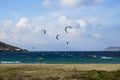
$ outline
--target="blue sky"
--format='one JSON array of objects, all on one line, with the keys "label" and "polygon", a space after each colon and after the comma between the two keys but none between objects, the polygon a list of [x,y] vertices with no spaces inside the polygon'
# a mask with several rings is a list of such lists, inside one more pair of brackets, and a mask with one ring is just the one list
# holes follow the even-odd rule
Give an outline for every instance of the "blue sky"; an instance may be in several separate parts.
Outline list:
[{"label": "blue sky", "polygon": [[[23,48],[30,50],[33,50],[32,47],[34,47],[34,50],[42,51],[60,51],[74,51],[72,50],[81,51],[102,50],[107,47],[119,47],[120,45],[120,0],[0,0],[0,41],[4,42]],[[68,29],[68,35],[64,30],[66,26],[71,26],[72,28],[73,29]],[[56,35],[60,33],[59,40],[56,40]],[[45,29],[48,32],[45,34],[41,33],[43,32],[41,31]],[[69,45],[66,45],[67,40],[69,43]]]}]

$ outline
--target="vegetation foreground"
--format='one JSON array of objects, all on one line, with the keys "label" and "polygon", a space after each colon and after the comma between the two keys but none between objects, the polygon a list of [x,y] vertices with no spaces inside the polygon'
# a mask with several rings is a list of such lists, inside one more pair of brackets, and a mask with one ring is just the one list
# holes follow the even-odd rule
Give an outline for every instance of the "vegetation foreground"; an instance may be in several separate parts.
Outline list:
[{"label": "vegetation foreground", "polygon": [[[100,65],[96,65],[99,69],[95,68],[97,69],[94,68],[96,66],[94,65],[75,65],[77,64],[69,65],[49,65],[51,64],[47,65],[29,64],[25,65],[27,64],[0,64],[0,80],[120,80],[120,69],[119,71],[120,66],[118,65],[116,65],[116,67],[118,66],[118,69],[116,70],[108,70],[113,65],[109,66],[108,64],[109,68],[107,69],[106,67],[104,67],[105,66],[104,64],[102,68],[102,64],[100,67]],[[93,68],[93,69],[88,69],[87,67],[90,67],[93,66]],[[83,71],[81,68],[86,66],[86,69],[84,67]],[[82,66],[83,67],[78,67],[78,66]],[[105,69],[106,68],[106,70],[103,70]],[[103,67],[105,68],[103,69]]]}]

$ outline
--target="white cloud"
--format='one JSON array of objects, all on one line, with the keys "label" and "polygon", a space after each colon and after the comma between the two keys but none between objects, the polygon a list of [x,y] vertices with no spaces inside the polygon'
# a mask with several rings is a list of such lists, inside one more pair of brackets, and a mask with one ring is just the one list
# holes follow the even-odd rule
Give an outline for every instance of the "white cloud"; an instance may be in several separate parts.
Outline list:
[{"label": "white cloud", "polygon": [[105,0],[95,0],[95,3],[98,4],[102,4]]},{"label": "white cloud", "polygon": [[15,28],[13,30],[14,32],[19,33],[25,33],[23,34],[27,33],[32,32],[34,28],[34,25],[33,27],[29,19],[25,17],[24,17],[20,19],[18,23],[17,23]]},{"label": "white cloud", "polygon": [[43,32],[40,30],[43,30],[39,27],[35,27],[33,31],[33,33],[38,33],[38,34]]},{"label": "white cloud", "polygon": [[25,17],[23,18],[20,19],[20,20],[16,25],[18,28],[23,27],[29,26],[28,25],[29,20]]},{"label": "white cloud", "polygon": [[59,7],[57,6],[61,7],[72,8],[83,6],[90,6],[102,4],[105,0],[56,0],[58,1],[52,0],[45,0],[42,2],[42,6],[49,7],[50,6],[52,6]]},{"label": "white cloud", "polygon": [[11,28],[13,27],[12,23],[13,25],[12,20],[2,20],[0,23],[0,32],[1,36],[2,36],[4,32],[4,35],[11,32]]},{"label": "white cloud", "polygon": [[91,6],[101,4],[106,0],[61,0],[60,2],[61,6],[68,7],[72,7],[85,6]]},{"label": "white cloud", "polygon": [[[74,19],[64,15],[52,16],[50,16],[52,13],[48,15],[43,16],[45,17],[39,17],[39,20],[37,16],[37,20],[35,19],[33,19],[31,20],[26,17],[21,18],[18,22],[14,24],[14,27],[12,27],[8,30],[12,32],[8,32],[5,34],[0,35],[1,37],[1,39],[5,39],[8,40],[8,39],[13,43],[20,43],[18,44],[21,45],[26,45],[28,44],[32,46],[33,45],[41,46],[41,47],[45,48],[44,44],[45,45],[52,45],[52,43],[55,47],[56,46],[60,44],[64,46],[66,41],[69,41],[74,43],[75,41],[76,43],[82,41],[81,36],[86,36],[86,34],[90,34],[86,31],[88,31],[89,23],[88,24],[87,20],[81,19],[75,19],[74,17]],[[64,29],[65,29],[66,26],[71,26],[72,28],[73,29],[68,29],[69,33],[67,34]],[[47,33],[48,34],[43,35],[41,29],[46,29]],[[57,34],[61,34],[60,36],[60,40],[56,40],[56,36]],[[4,31],[2,32],[6,32],[6,31]],[[20,44],[22,42],[24,43]],[[9,34],[10,35],[6,35],[8,34]],[[8,36],[10,37],[5,37]],[[49,16],[49,20],[48,18]]]},{"label": "white cloud", "polygon": [[79,5],[80,1],[81,0],[60,0],[60,5],[64,7],[75,7]]},{"label": "white cloud", "polygon": [[50,0],[45,0],[42,2],[42,6],[47,7],[51,6],[52,4]]},{"label": "white cloud", "polygon": [[87,24],[85,20],[81,19],[78,19],[80,20],[76,20],[78,21],[76,22],[80,24],[80,28],[84,30],[86,29]]},{"label": "white cloud", "polygon": [[5,20],[4,19],[3,24],[4,27],[8,27],[12,24],[12,20]]},{"label": "white cloud", "polygon": [[87,31],[91,32],[90,31],[92,27],[91,24],[91,23],[84,19],[77,19],[76,22],[77,23],[81,26],[80,27],[81,33],[89,33]]},{"label": "white cloud", "polygon": [[[68,35],[64,34],[66,33],[62,34],[69,37],[69,39],[73,40],[73,38],[76,38],[77,39],[83,36],[88,36],[86,35],[90,34],[91,30],[91,28],[93,28],[89,22],[87,20],[81,19],[77,18],[79,19],[74,19],[64,16],[60,16],[58,19],[58,23],[60,24],[58,24],[60,27],[59,31],[63,29],[61,28],[65,29],[66,26],[71,26],[72,28],[73,29],[68,29],[69,33]],[[55,26],[54,29],[56,29]],[[56,24],[55,22],[54,24]],[[61,33],[63,33],[62,31]]]},{"label": "white cloud", "polygon": [[73,20],[71,19],[69,19],[65,16],[60,16],[58,20],[58,22],[60,25],[65,27],[66,26],[72,26],[73,24]]},{"label": "white cloud", "polygon": [[5,33],[0,33],[0,40],[7,40],[8,39],[8,35]]},{"label": "white cloud", "polygon": [[96,33],[96,34],[91,35],[96,38],[100,38],[100,35]]}]

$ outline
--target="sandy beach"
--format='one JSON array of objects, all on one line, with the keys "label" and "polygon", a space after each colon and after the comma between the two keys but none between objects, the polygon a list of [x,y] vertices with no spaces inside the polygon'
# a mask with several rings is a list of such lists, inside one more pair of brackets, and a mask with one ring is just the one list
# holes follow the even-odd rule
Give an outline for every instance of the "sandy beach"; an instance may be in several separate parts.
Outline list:
[{"label": "sandy beach", "polygon": [[[85,79],[90,80],[86,78],[92,78],[92,79],[93,80],[93,78],[94,78],[98,80],[106,80],[106,76],[108,77],[107,79],[111,80],[111,78],[120,79],[120,76],[119,76],[120,72],[120,64],[0,64],[0,80],[10,80],[8,79],[13,80],[75,80],[73,79],[78,80],[87,80]],[[99,77],[102,76],[103,76],[103,77]],[[118,77],[114,77],[117,76],[118,76]],[[105,76],[105,79],[104,77]],[[100,79],[97,79],[98,78]]]},{"label": "sandy beach", "polygon": [[54,69],[52,70],[57,69],[71,70],[76,69],[80,71],[84,71],[95,70],[110,71],[120,70],[120,64],[0,64],[0,68],[26,68],[27,70],[27,68],[42,69]]}]

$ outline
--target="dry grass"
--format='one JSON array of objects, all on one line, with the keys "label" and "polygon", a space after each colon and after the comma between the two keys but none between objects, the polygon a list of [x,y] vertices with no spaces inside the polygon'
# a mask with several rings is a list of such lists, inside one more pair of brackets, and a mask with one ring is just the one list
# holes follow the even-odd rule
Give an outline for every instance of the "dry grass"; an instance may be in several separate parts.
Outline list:
[{"label": "dry grass", "polygon": [[[0,80],[73,80],[74,78],[78,78],[75,80],[79,80],[80,77],[80,79],[82,78],[86,78],[84,79],[87,80],[87,78],[91,78],[90,76],[94,76],[93,78],[98,78],[99,78],[99,75],[100,75],[101,78],[101,75],[105,74],[106,75],[108,76],[108,74],[113,73],[117,75],[119,78],[120,76],[118,76],[120,73],[120,64],[0,64]],[[118,72],[116,73],[113,72],[116,71],[118,70]],[[97,75],[98,75],[97,77],[95,76]],[[97,73],[101,73],[99,74]],[[103,74],[101,74],[102,72]],[[110,74],[112,75],[114,74]],[[100,79],[96,79],[98,80]],[[114,76],[113,77],[114,79]],[[83,80],[85,80],[83,79],[82,79]]]}]

